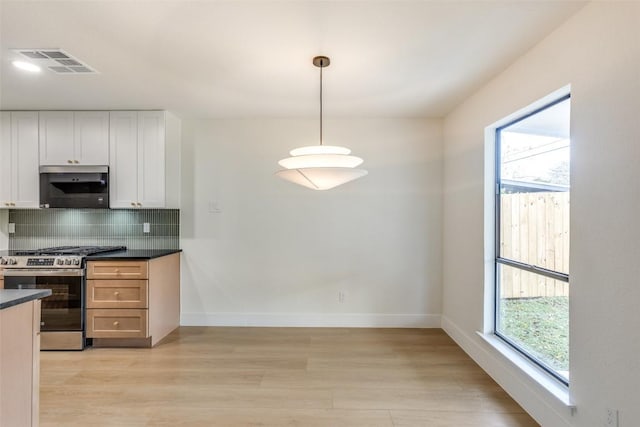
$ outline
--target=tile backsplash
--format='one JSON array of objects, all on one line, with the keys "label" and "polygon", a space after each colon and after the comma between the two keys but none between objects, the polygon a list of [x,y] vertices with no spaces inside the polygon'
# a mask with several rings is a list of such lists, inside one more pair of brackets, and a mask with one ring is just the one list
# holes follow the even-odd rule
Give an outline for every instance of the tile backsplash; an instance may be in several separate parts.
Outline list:
[{"label": "tile backsplash", "polygon": [[[95,209],[30,209],[28,210],[9,210],[9,224],[15,224],[15,232],[9,234],[8,246],[10,250],[21,249],[32,249],[56,246],[77,245],[123,245],[130,249],[179,249],[179,209],[125,210]],[[143,233],[143,223],[150,223],[150,233]]]}]

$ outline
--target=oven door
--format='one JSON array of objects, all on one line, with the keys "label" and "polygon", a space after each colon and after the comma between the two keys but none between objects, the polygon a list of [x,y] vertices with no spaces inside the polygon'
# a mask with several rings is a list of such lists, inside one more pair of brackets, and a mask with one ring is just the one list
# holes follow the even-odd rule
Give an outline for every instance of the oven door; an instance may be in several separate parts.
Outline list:
[{"label": "oven door", "polygon": [[41,324],[41,331],[83,331],[84,324],[83,307],[84,269],[67,270],[21,269],[4,269],[4,289],[51,289],[53,294],[42,299]]}]

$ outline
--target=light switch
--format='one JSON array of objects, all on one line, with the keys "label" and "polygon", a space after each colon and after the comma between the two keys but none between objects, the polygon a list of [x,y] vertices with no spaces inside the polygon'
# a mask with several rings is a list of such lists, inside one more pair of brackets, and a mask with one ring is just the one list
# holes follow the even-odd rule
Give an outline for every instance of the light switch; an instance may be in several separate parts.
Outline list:
[{"label": "light switch", "polygon": [[8,233],[10,234],[14,234],[15,232],[15,223],[8,223]]},{"label": "light switch", "polygon": [[146,222],[144,223],[143,224],[143,233],[150,233],[150,223]]}]

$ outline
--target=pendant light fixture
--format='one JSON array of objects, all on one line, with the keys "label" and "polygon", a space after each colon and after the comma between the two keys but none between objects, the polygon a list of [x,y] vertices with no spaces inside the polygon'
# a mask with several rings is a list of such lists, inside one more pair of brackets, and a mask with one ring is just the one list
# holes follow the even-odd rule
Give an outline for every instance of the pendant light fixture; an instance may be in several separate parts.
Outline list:
[{"label": "pendant light fixture", "polygon": [[368,171],[355,168],[364,162],[361,158],[349,155],[352,151],[344,147],[323,145],[323,99],[322,70],[330,64],[330,59],[325,56],[318,56],[313,59],[313,64],[320,69],[320,144],[316,146],[307,146],[295,149],[290,152],[291,157],[283,159],[278,162],[284,169],[277,172],[276,175],[286,180],[315,190],[325,190],[333,188],[366,175]]}]

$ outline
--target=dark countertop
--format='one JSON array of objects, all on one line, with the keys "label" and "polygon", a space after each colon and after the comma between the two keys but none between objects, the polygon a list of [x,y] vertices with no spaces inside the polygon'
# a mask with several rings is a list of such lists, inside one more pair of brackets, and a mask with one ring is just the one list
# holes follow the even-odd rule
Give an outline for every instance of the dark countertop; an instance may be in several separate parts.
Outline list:
[{"label": "dark countertop", "polygon": [[17,251],[18,252],[20,251],[18,250],[1,250],[0,252],[0,256],[15,256]]},{"label": "dark countertop", "polygon": [[52,294],[52,290],[48,289],[24,290],[18,289],[0,289],[0,310],[34,300],[46,297]]},{"label": "dark countertop", "polygon": [[169,249],[147,250],[132,249],[123,251],[92,255],[86,257],[86,261],[107,260],[147,260],[182,252],[182,249]]},{"label": "dark countertop", "polygon": [[[147,260],[177,253],[183,251],[180,249],[158,249],[154,250],[150,249],[149,250],[141,249],[133,249],[129,250],[94,255],[85,257],[88,260],[98,260],[102,259],[119,260]],[[0,250],[0,256],[15,256],[17,251],[18,252],[22,250]]]}]

